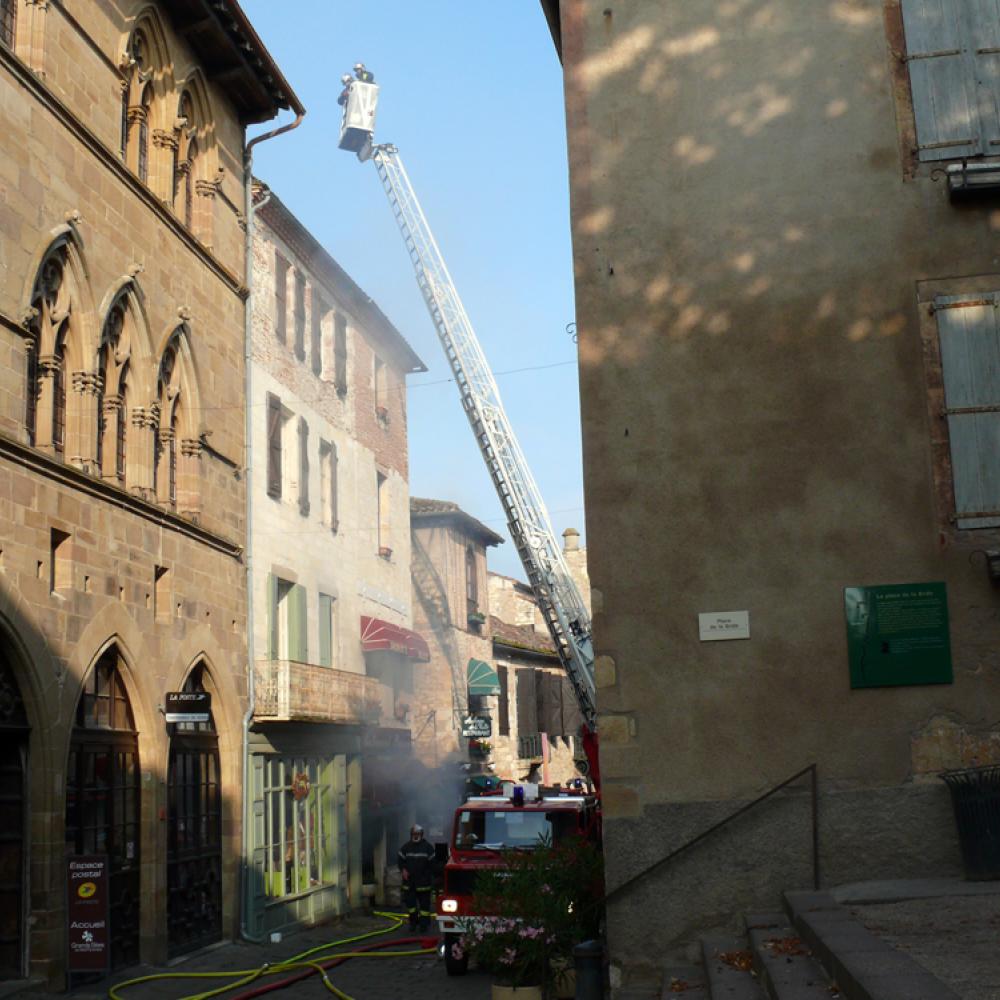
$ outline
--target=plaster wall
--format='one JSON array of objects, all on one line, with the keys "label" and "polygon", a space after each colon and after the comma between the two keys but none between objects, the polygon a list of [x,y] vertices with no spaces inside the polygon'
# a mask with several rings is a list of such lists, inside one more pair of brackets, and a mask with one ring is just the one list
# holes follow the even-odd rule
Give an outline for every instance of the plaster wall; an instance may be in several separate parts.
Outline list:
[{"label": "plaster wall", "polygon": [[[861,0],[805,5],[786,0],[711,5],[574,2],[561,3],[579,338],[589,568],[593,585],[609,886],[642,869],[644,856],[659,855],[811,762],[819,764],[823,881],[952,873],[959,862],[945,792],[934,771],[994,755],[998,719],[998,595],[970,553],[998,545],[996,531],[957,532],[950,524],[927,389],[936,376],[925,364],[926,283],[955,290],[1000,287],[995,251],[997,216],[989,207],[950,205],[943,182],[913,160],[898,59],[898,4]],[[680,897],[673,868],[612,902],[608,928],[617,958],[633,968],[744,903],[776,903],[778,891],[808,877],[801,839],[749,831],[726,855],[712,846],[689,855],[698,891]],[[850,690],[842,592],[845,586],[944,581],[948,587],[954,684]],[[748,610],[750,640],[699,642],[698,612]],[[766,845],[773,865],[754,868]],[[753,891],[738,873],[760,874]],[[763,806],[757,824],[779,814]],[[943,736],[937,718],[960,732]]]}]

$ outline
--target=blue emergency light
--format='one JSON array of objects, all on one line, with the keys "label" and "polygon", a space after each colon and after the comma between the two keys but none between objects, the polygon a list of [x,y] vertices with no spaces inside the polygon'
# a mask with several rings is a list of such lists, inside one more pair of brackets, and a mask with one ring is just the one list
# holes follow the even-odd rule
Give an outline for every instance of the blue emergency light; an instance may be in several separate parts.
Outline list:
[{"label": "blue emergency light", "polygon": [[523,786],[516,786],[512,789],[511,800],[512,804],[516,807],[520,807],[524,805],[525,797],[525,792]]}]

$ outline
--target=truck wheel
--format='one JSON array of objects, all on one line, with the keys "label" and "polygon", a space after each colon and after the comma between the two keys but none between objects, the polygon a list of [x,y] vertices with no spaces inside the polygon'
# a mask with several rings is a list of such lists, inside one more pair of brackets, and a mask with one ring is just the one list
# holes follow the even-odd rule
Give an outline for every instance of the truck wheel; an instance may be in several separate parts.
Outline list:
[{"label": "truck wheel", "polygon": [[459,934],[445,934],[444,938],[445,946],[445,963],[448,976],[461,976],[466,974],[468,967],[468,955],[463,953],[461,958],[455,957],[453,953],[453,946],[459,945],[461,939]]}]

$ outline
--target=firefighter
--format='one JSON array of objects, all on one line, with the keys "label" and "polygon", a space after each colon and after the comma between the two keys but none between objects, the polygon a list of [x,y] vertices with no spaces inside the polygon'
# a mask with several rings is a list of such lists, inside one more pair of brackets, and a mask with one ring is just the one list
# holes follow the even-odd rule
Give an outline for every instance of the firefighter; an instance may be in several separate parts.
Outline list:
[{"label": "firefighter", "polygon": [[343,88],[338,98],[338,104],[341,106],[345,106],[348,102],[351,86],[353,82],[353,77],[349,74],[343,74],[341,77],[341,81]]},{"label": "firefighter", "polygon": [[423,827],[415,823],[411,828],[409,841],[400,848],[398,855],[398,864],[402,877],[403,899],[408,911],[410,930],[429,931],[431,915],[430,901],[433,878],[433,864],[435,857],[435,851],[432,845],[423,838]]},{"label": "firefighter", "polygon": [[359,82],[368,83],[374,83],[374,75],[367,69],[363,63],[359,62],[354,65],[353,69],[356,78]]}]

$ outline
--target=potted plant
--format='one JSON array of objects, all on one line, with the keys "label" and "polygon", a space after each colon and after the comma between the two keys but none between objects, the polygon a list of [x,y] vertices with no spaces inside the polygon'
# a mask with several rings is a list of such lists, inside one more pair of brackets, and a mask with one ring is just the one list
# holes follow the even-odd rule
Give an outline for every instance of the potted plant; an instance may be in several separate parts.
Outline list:
[{"label": "potted plant", "polygon": [[477,611],[468,612],[467,620],[470,625],[477,627],[481,627],[486,622],[486,616],[483,612]]},{"label": "potted plant", "polygon": [[469,747],[470,755],[474,757],[485,758],[492,752],[492,745],[486,740],[474,738],[469,740]]},{"label": "potted plant", "polygon": [[559,981],[572,964],[572,948],[581,941],[598,936],[602,910],[603,888],[603,859],[599,848],[581,838],[570,838],[555,846],[542,842],[533,850],[505,852],[503,867],[482,872],[478,876],[474,901],[476,912],[494,914],[467,931],[457,946],[473,961],[490,971],[494,977],[493,1000],[524,1000],[564,994],[565,980]]}]

